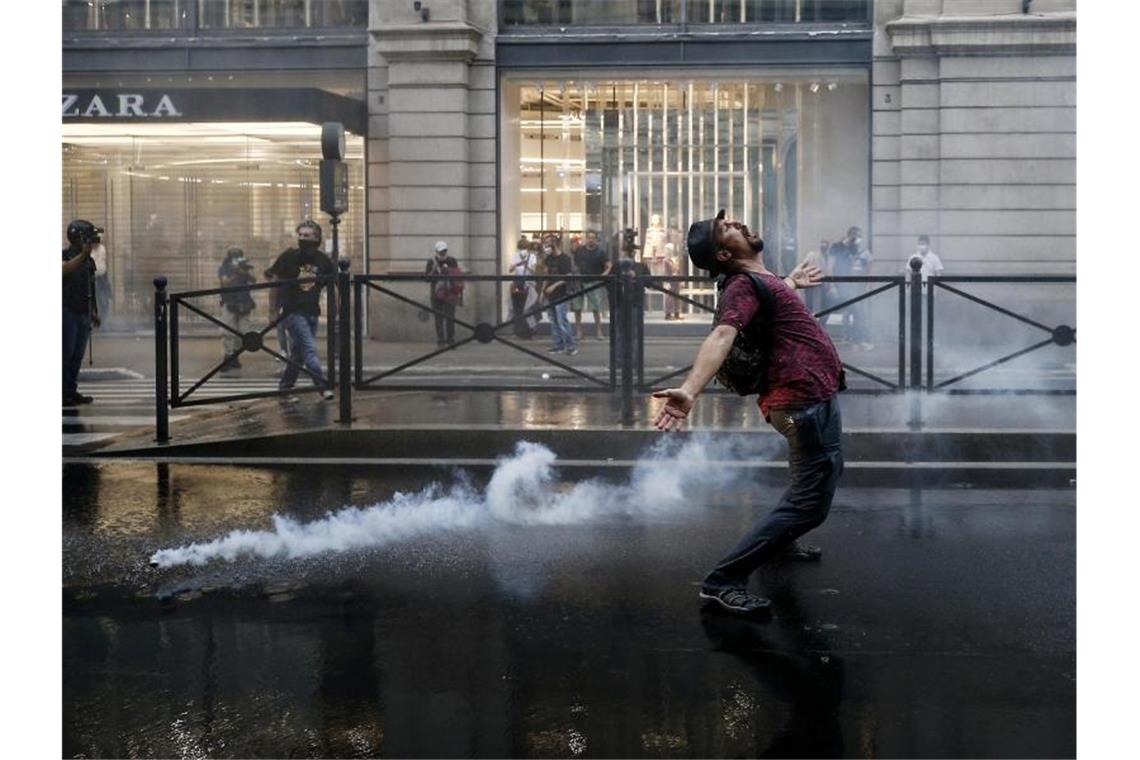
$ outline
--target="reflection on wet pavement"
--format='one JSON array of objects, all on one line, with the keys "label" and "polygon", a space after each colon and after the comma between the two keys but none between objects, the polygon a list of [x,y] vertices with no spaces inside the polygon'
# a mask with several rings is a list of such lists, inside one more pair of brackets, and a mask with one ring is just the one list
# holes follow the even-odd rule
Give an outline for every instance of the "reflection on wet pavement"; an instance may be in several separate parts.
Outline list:
[{"label": "reflection on wet pavement", "polygon": [[151,571],[145,558],[157,548],[212,538],[236,528],[264,529],[275,511],[307,522],[348,505],[365,507],[426,484],[361,467],[264,468],[107,462],[64,466],[64,754],[70,756],[471,756],[624,757],[725,756],[1071,756],[1075,754],[1075,518],[1072,492],[1030,491],[841,489],[832,516],[817,534],[827,554],[818,565],[775,565],[759,574],[753,585],[775,601],[776,619],[758,624],[700,607],[694,583],[778,491],[766,486],[707,490],[684,512],[644,519],[608,517],[576,525],[490,524],[477,531],[430,534],[380,548],[294,560],[243,560]]}]

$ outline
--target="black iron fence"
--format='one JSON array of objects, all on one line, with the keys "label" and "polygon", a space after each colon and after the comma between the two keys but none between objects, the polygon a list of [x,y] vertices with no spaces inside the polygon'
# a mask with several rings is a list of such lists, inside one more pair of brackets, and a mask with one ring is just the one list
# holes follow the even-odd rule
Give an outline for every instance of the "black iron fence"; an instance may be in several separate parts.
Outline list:
[{"label": "black iron fence", "polygon": [[[350,275],[348,261],[340,260],[338,275],[167,294],[165,277],[155,279],[156,432],[159,442],[169,441],[169,409],[204,404],[232,402],[293,394],[298,390],[255,391],[193,398],[223,368],[223,360],[183,390],[179,379],[180,314],[186,312],[240,339],[240,353],[264,352],[311,378],[314,374],[286,350],[270,348],[266,339],[286,316],[273,312],[261,328],[240,332],[193,301],[198,298],[309,283],[326,288],[328,324],[323,362],[329,388],[337,388],[339,423],[352,421],[352,393],[374,391],[508,391],[621,393],[622,421],[632,422],[635,396],[685,376],[692,364],[647,377],[646,350],[655,351],[654,342],[646,338],[646,293],[657,292],[708,315],[716,310],[710,299],[695,298],[679,286],[708,279],[694,276],[618,275],[533,275],[519,276],[384,274]],[[1051,345],[1065,347],[1075,344],[1075,327],[1062,322],[1052,325],[962,289],[968,284],[1011,285],[1023,292],[1026,285],[1074,285],[1074,276],[965,277],[923,277],[913,264],[910,275],[825,278],[825,283],[839,283],[861,291],[841,300],[833,299],[813,313],[824,323],[831,314],[849,313],[872,299],[891,299],[892,318],[878,327],[888,327],[894,368],[861,368],[844,357],[842,366],[865,384],[850,384],[849,393],[896,394],[908,391],[930,394],[1010,393],[1075,394],[1075,388],[1012,387],[1008,382],[988,387],[963,387],[962,382]],[[935,316],[945,309],[935,292],[959,298],[972,305],[1014,320],[1049,336],[968,370],[947,372],[951,377],[936,378],[937,357],[946,352],[935,331],[944,329]],[[592,371],[535,349],[510,334],[521,322],[552,314],[553,309],[592,293],[605,294],[605,365]],[[465,346],[498,344],[559,372],[570,383],[532,383],[515,378],[483,380],[457,377],[445,369],[433,382],[408,377],[412,369]],[[520,284],[540,293],[549,285],[562,280],[569,287],[555,298],[538,298],[503,319],[470,319],[432,297],[429,290],[441,281],[461,281],[466,287],[489,286],[497,297]],[[408,318],[449,321],[460,333],[452,340],[380,368],[366,368],[369,347],[386,345],[385,340],[366,342],[365,305],[372,294],[380,301],[369,319],[373,333],[398,332]],[[406,310],[387,324],[383,302],[402,305]],[[911,424],[921,426],[921,409],[916,400]],[[424,287],[427,297],[407,293],[409,286]]]}]

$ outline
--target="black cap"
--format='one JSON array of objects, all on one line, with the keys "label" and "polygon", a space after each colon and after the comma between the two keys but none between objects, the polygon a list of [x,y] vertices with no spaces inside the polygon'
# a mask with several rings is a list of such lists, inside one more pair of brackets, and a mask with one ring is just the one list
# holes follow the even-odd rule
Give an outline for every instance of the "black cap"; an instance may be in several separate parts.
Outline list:
[{"label": "black cap", "polygon": [[716,217],[692,223],[688,231],[686,243],[689,257],[695,266],[709,271],[711,276],[716,276],[719,272],[719,264],[715,257],[718,247],[715,241],[715,221],[725,219],[725,209],[720,209]]}]

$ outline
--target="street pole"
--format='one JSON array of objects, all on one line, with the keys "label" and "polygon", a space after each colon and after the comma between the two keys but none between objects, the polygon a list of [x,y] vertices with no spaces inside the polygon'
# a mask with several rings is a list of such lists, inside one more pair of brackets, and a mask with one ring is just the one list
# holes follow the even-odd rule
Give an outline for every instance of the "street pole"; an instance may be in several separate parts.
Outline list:
[{"label": "street pole", "polygon": [[[337,328],[339,339],[339,416],[338,423],[349,424],[352,420],[351,398],[350,331],[349,327],[350,311],[350,278],[349,271],[350,265],[348,259],[340,259],[338,263],[338,311]],[[334,233],[334,252],[336,238]]]},{"label": "street pole", "polygon": [[633,421],[633,361],[634,353],[633,338],[633,306],[632,302],[634,287],[633,278],[624,274],[619,279],[618,294],[619,298],[621,347],[621,367],[622,379],[621,420],[624,425],[631,425]]},{"label": "street pole", "polygon": [[[339,308],[337,307],[336,292],[337,288],[335,282],[328,287],[327,306],[328,310],[327,329],[327,346],[328,364],[327,377],[330,389],[337,383],[337,350],[338,342],[337,337]],[[339,237],[338,233],[339,215],[331,213],[332,239],[332,260],[335,266],[339,263]]]},{"label": "street pole", "polygon": [[911,271],[910,284],[911,288],[910,299],[910,377],[909,385],[910,405],[910,417],[908,425],[911,429],[920,429],[922,425],[921,393],[922,379],[922,279],[921,271],[922,261],[915,257],[908,263]]},{"label": "street pole", "polygon": [[167,320],[168,300],[166,291],[167,280],[163,275],[153,279],[155,290],[154,310],[155,326],[155,379],[156,443],[166,443],[170,440],[169,431],[168,390],[167,339],[168,327]]}]

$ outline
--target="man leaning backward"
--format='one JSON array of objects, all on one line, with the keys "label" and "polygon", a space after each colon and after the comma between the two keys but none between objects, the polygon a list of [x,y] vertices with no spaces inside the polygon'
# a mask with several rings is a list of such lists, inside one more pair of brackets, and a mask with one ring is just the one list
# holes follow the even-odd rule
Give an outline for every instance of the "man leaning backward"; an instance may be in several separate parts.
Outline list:
[{"label": "man leaning backward", "polygon": [[[687,247],[694,265],[724,278],[714,328],[700,347],[692,369],[680,387],[654,392],[653,397],[666,399],[655,419],[655,426],[663,432],[680,429],[698,397],[729,355],[738,334],[766,335],[770,351],[766,366],[766,388],[761,387],[758,404],[765,419],[788,441],[791,482],[774,510],[757,522],[703,580],[699,595],[737,613],[768,613],[771,601],[746,592],[749,576],[764,563],[780,557],[803,560],[819,559],[820,548],[797,543],[797,538],[820,525],[827,517],[843,465],[840,412],[836,393],[846,387],[841,362],[832,342],[794,291],[820,284],[822,271],[804,262],[783,280],[766,269],[762,259],[763,241],[740,222],[725,219],[722,209],[716,218],[693,223],[688,232]],[[771,295],[762,305],[761,283]],[[749,273],[757,275],[760,284],[754,283]],[[767,319],[767,325],[752,322]]]}]

